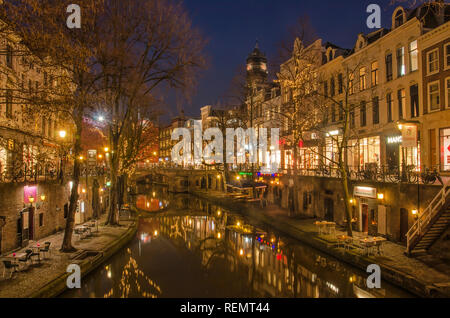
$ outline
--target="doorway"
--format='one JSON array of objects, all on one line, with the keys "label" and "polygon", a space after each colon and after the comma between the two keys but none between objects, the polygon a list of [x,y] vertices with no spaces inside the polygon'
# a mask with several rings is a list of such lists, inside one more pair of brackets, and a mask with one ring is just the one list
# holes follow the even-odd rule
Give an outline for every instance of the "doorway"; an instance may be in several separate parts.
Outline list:
[{"label": "doorway", "polygon": [[35,209],[34,207],[30,207],[29,210],[29,240],[34,240],[34,215]]},{"label": "doorway", "polygon": [[401,208],[400,211],[400,241],[402,242],[406,242],[406,235],[408,231],[408,210]]},{"label": "doorway", "polygon": [[361,224],[362,232],[368,232],[368,222],[369,214],[368,212],[369,208],[368,204],[364,204],[366,203],[362,204],[361,205]]},{"label": "doorway", "polygon": [[333,200],[329,198],[325,198],[324,200],[325,214],[325,220],[330,221],[334,221],[334,204]]}]

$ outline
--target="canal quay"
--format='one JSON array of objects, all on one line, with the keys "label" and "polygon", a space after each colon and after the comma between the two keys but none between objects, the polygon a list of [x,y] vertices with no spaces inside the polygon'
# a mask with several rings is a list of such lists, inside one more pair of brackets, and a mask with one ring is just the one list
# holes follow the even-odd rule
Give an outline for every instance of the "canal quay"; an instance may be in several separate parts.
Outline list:
[{"label": "canal quay", "polygon": [[137,222],[137,234],[122,249],[82,280],[82,288],[66,291],[60,297],[140,297],[161,298],[256,297],[284,297],[313,298],[360,297],[381,298],[412,297],[416,296],[383,280],[380,289],[368,289],[366,285],[367,273],[295,239],[268,225],[194,195],[169,193],[167,187],[146,185],[144,193],[136,196],[137,207],[140,212]]}]

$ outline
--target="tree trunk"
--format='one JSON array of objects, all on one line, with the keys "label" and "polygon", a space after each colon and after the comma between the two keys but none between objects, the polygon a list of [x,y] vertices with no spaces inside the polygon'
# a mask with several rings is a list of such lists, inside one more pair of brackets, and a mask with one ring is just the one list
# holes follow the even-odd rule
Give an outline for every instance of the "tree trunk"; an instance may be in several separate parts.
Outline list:
[{"label": "tree trunk", "polygon": [[94,179],[93,183],[92,192],[92,201],[93,215],[94,219],[98,219],[100,215],[100,207],[99,188],[99,184],[97,179]]},{"label": "tree trunk", "polygon": [[347,222],[347,235],[351,237],[352,237],[352,214],[350,202],[350,197],[348,183],[348,179],[345,167],[341,165],[340,169],[341,169],[342,180],[341,183],[343,188],[344,196],[345,207]]},{"label": "tree trunk", "polygon": [[74,153],[75,159],[74,161],[72,185],[69,207],[66,224],[63,241],[61,248],[61,252],[72,252],[77,250],[72,246],[72,239],[73,231],[75,220],[75,212],[77,207],[78,199],[78,190],[80,175],[80,162],[78,158],[81,152],[81,141],[82,119],[79,117],[76,123],[77,128],[76,132],[74,148]]}]

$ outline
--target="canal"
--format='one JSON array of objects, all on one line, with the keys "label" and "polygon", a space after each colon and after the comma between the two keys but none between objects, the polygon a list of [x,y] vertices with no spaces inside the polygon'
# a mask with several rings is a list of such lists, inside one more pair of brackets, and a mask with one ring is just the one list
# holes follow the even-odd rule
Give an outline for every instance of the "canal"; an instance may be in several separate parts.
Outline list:
[{"label": "canal", "polygon": [[297,297],[301,298],[312,297],[326,298],[341,297],[412,297],[408,293],[383,281],[380,289],[367,289],[366,284],[367,274],[295,240],[279,233],[267,225],[258,224],[235,213],[216,206],[198,198],[183,194],[169,194],[165,188],[150,188],[148,185],[142,195],[137,196],[136,203],[145,216],[139,217],[137,235],[131,242],[100,267],[82,279],[81,289],[67,291],[60,297],[149,297],[153,298],[166,297]]}]

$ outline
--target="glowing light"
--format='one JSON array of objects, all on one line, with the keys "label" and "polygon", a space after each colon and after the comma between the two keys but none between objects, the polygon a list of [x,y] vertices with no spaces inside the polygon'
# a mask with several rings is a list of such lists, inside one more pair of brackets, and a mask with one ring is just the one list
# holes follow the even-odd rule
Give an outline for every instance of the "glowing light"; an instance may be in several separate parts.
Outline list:
[{"label": "glowing light", "polygon": [[156,236],[158,235],[158,231],[156,229],[154,232],[155,237]]},{"label": "glowing light", "polygon": [[41,201],[45,201],[46,197],[46,195],[45,194],[41,194],[40,199],[41,197]]},{"label": "glowing light", "polygon": [[349,200],[350,204],[353,204],[355,202],[353,201],[355,200],[351,199]]},{"label": "glowing light", "polygon": [[79,156],[79,160],[83,160],[85,158],[83,156]]},{"label": "glowing light", "polygon": [[59,134],[60,138],[65,138],[67,133],[66,132],[65,130],[61,130],[60,132],[59,130]]},{"label": "glowing light", "polygon": [[101,155],[100,153],[98,156],[99,159],[102,159],[103,157],[102,153]]},{"label": "glowing light", "polygon": [[415,215],[417,215],[418,212],[415,208],[413,211],[412,209],[412,214]]},{"label": "glowing light", "polygon": [[241,256],[244,255],[244,250],[241,248],[239,252],[239,253]]},{"label": "glowing light", "polygon": [[86,193],[86,189],[83,188],[82,191],[82,193]]},{"label": "glowing light", "polygon": [[220,231],[217,235],[217,238],[220,239],[221,238],[221,234]]},{"label": "glowing light", "polygon": [[34,197],[32,196],[29,197],[29,202],[32,203],[34,202]]},{"label": "glowing light", "polygon": [[240,180],[240,176],[236,176],[236,180]]},{"label": "glowing light", "polygon": [[379,200],[383,200],[384,198],[384,194],[383,193],[379,193],[378,192],[377,197]]},{"label": "glowing light", "polygon": [[105,118],[103,117],[105,116],[99,116],[98,119],[100,122],[103,122]]},{"label": "glowing light", "polygon": [[237,222],[237,223],[238,228],[241,224],[240,222]]},{"label": "glowing light", "polygon": [[222,177],[219,175],[217,175],[217,179],[220,179]]},{"label": "glowing light", "polygon": [[105,152],[108,152],[109,150],[108,146],[107,148],[106,146],[104,149]]}]

